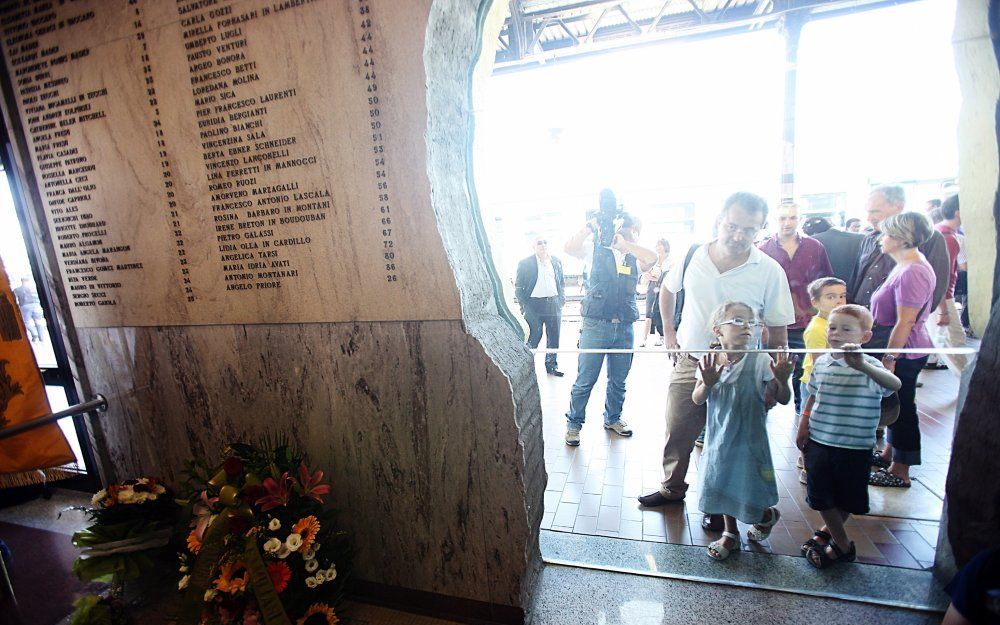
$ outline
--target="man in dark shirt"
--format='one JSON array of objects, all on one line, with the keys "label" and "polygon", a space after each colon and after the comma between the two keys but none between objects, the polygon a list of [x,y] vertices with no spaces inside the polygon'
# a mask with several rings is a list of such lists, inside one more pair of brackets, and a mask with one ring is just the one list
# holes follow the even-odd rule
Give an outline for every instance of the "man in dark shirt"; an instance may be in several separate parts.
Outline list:
[{"label": "man in dark shirt", "polygon": [[[808,287],[813,280],[834,275],[827,252],[822,244],[811,237],[801,235],[798,231],[799,216],[797,203],[787,202],[778,207],[778,232],[758,245],[759,249],[777,262],[785,273],[793,301],[795,320],[787,329],[787,345],[791,348],[804,348],[803,332],[814,314]],[[802,376],[801,360],[797,360],[792,379],[796,411],[800,408],[801,401],[799,380]]]},{"label": "man in dark shirt", "polygon": [[864,236],[859,233],[845,231],[833,228],[826,218],[814,218],[813,232],[806,232],[823,245],[829,258],[833,271],[833,275],[846,283],[850,281]]},{"label": "man in dark shirt", "polygon": [[[561,261],[548,253],[547,240],[543,237],[536,237],[534,242],[535,254],[520,261],[518,266],[515,284],[515,294],[529,328],[527,343],[533,349],[539,347],[544,327],[547,349],[558,349],[559,343],[562,307],[565,303],[564,278]],[[563,374],[557,367],[557,354],[549,353],[545,355],[546,373],[562,378]]]},{"label": "man in dark shirt", "polygon": [[[885,282],[896,263],[888,254],[883,254],[878,243],[881,233],[878,229],[880,223],[890,216],[901,213],[905,206],[905,193],[901,186],[882,186],[874,188],[870,193],[866,207],[869,223],[875,230],[865,236],[860,247],[859,256],[849,283],[848,294],[848,302],[870,307],[872,294]],[[936,282],[932,304],[932,308],[938,307],[948,287],[950,268],[950,260],[945,241],[941,233],[934,230],[930,239],[918,248],[934,270]]]}]

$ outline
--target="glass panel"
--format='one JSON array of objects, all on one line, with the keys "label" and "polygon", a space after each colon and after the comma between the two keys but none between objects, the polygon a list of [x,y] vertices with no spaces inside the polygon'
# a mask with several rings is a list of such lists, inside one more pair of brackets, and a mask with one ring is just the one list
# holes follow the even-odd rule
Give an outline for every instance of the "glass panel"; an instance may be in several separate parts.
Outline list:
[{"label": "glass panel", "polygon": [[[74,420],[70,418],[59,420],[58,424],[66,437],[75,456],[78,464],[81,470],[87,470],[84,460],[79,439],[74,424]],[[46,390],[51,410],[55,412],[66,409],[69,405],[64,387],[58,386],[46,386]]]},{"label": "glass panel", "polygon": [[57,365],[48,329],[47,322],[38,298],[38,280],[31,270],[23,236],[6,176],[0,176],[0,254],[17,301],[40,368],[55,368]]}]

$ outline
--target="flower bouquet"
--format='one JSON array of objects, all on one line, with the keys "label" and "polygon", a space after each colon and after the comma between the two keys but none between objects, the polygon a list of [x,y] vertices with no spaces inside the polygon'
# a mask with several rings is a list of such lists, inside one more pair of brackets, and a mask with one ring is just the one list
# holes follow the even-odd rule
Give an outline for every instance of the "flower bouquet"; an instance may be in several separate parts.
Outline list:
[{"label": "flower bouquet", "polygon": [[111,485],[95,494],[91,500],[91,507],[77,507],[73,509],[83,510],[93,523],[72,536],[72,543],[82,550],[80,557],[74,562],[72,570],[82,581],[106,581],[121,584],[126,580],[136,578],[156,565],[151,551],[168,545],[179,508],[168,489],[155,478],[143,477]]},{"label": "flower bouquet", "polygon": [[332,511],[323,504],[331,486],[323,483],[323,472],[308,469],[303,456],[285,443],[231,444],[225,451],[224,463],[214,470],[199,462],[188,463],[191,517],[186,549],[180,556],[180,589],[186,592],[180,624],[218,625],[333,624],[338,622],[334,609],[342,596],[352,555],[345,532],[335,530]]}]

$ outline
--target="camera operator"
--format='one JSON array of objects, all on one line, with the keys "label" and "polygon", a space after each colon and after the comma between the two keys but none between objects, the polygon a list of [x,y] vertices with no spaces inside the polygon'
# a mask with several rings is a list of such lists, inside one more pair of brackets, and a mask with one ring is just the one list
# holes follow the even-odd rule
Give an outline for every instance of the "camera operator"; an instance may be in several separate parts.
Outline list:
[{"label": "camera operator", "polygon": [[[565,252],[577,258],[586,258],[587,240],[592,239],[593,254],[587,288],[581,309],[583,319],[579,343],[580,349],[630,349],[634,348],[633,325],[639,316],[636,301],[636,287],[641,272],[639,265],[649,266],[658,259],[655,252],[636,244],[639,223],[631,216],[618,211],[616,199],[612,191],[605,189],[600,192],[600,210],[595,218],[566,243]],[[605,354],[579,354],[577,378],[572,388],[567,421],[566,444],[572,446],[580,445],[580,431],[585,420],[586,406],[602,367]],[[620,417],[625,394],[625,381],[631,366],[632,354],[607,354],[608,378],[603,427],[622,436],[632,436],[632,431]],[[615,230],[616,220],[622,222]]]}]

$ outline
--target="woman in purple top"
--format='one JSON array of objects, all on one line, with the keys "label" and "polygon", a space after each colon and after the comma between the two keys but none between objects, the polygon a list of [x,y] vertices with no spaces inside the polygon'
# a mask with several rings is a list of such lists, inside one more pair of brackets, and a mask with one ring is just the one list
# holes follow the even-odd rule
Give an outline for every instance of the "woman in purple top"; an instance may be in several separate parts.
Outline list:
[{"label": "woman in purple top", "polygon": [[898,420],[889,426],[888,443],[879,460],[886,467],[871,474],[869,483],[877,486],[910,487],[909,467],[920,463],[920,433],[915,401],[917,377],[927,360],[927,354],[897,354],[892,350],[903,348],[929,348],[933,346],[924,323],[931,311],[936,278],[932,267],[917,248],[932,235],[931,225],[924,215],[914,212],[904,212],[887,218],[879,225],[881,236],[879,243],[883,252],[895,259],[896,265],[882,286],[872,294],[871,309],[876,327],[891,328],[883,364],[901,380],[902,386],[898,392],[900,407]]}]

